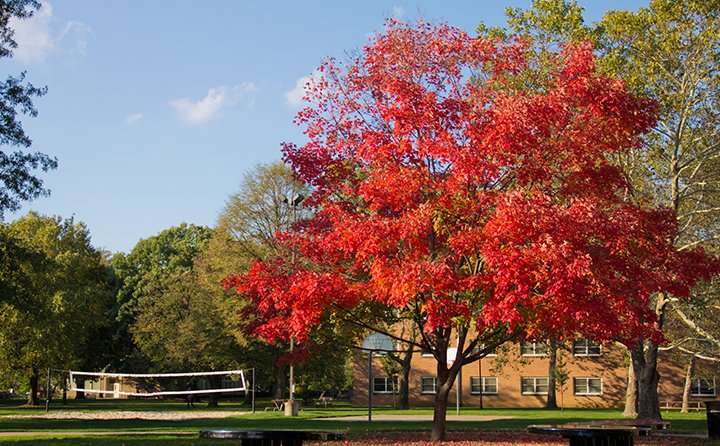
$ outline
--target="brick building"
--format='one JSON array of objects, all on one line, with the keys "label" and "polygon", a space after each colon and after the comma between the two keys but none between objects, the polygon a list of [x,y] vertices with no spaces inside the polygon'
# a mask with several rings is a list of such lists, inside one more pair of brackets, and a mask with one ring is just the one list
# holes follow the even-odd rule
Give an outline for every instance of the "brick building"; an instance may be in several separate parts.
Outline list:
[{"label": "brick building", "polygon": [[[465,366],[460,377],[460,405],[464,407],[480,407],[491,408],[540,408],[546,405],[549,370],[549,362],[546,343],[538,342],[509,345],[475,363]],[[624,407],[628,362],[626,350],[620,345],[603,346],[581,339],[577,339],[558,351],[558,358],[563,364],[568,377],[562,393],[559,387],[556,393],[558,405],[569,408],[609,408]],[[434,402],[436,377],[436,362],[432,355],[414,353],[409,381],[411,407],[432,406]],[[661,378],[659,389],[661,403],[676,405],[682,400],[686,371],[684,365],[665,354],[659,362]],[[376,356],[373,361],[373,406],[394,406],[398,397],[393,391],[393,379],[383,370],[382,359]],[[359,406],[368,405],[368,375],[366,354],[359,354],[354,362],[352,404]],[[691,399],[698,405],[703,400],[716,399],[715,380],[712,369],[699,367],[692,384]],[[449,406],[456,406],[458,382],[450,395]]]}]

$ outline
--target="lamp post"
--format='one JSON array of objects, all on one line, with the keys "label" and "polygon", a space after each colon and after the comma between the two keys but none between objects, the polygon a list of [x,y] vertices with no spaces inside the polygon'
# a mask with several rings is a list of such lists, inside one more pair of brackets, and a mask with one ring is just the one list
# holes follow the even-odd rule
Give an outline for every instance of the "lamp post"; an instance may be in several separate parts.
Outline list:
[{"label": "lamp post", "polygon": [[480,386],[479,401],[479,408],[483,410],[483,397],[484,389],[482,371],[482,356],[478,361],[478,366],[479,382]]},{"label": "lamp post", "polygon": [[[456,385],[456,414],[459,415],[460,411],[461,388],[462,376],[462,367],[458,374]],[[447,348],[446,356],[447,360],[447,364],[450,368],[457,358],[458,349],[457,347]]]},{"label": "lamp post", "polygon": [[[289,399],[285,405],[285,416],[298,416],[298,407],[294,397],[295,390],[294,367],[291,360],[289,370]],[[288,199],[286,196],[283,200],[283,202],[291,206],[291,222],[294,226],[297,220],[297,213],[298,207],[306,197],[301,194],[295,194],[292,198]],[[294,249],[291,253],[291,263],[294,269],[295,257],[295,253]],[[290,352],[294,352],[294,338],[291,337],[290,342]]]},{"label": "lamp post", "polygon": [[392,343],[388,337],[379,333],[373,333],[364,340],[361,347],[363,351],[367,351],[368,355],[368,422],[372,422],[372,405],[373,383],[372,371],[373,361],[373,353],[380,351],[393,351],[393,347]]}]

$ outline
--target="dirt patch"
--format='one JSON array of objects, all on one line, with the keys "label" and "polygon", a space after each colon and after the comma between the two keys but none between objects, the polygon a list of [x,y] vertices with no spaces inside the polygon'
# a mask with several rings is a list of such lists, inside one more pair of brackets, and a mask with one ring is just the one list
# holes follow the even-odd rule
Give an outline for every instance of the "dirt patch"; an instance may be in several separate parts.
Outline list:
[{"label": "dirt patch", "polygon": [[69,419],[92,420],[110,420],[131,419],[154,420],[185,420],[196,419],[225,418],[245,415],[250,412],[232,411],[89,411],[85,412],[79,411],[60,411],[40,414],[18,415],[6,415],[0,416],[0,418],[25,418],[48,419]]}]

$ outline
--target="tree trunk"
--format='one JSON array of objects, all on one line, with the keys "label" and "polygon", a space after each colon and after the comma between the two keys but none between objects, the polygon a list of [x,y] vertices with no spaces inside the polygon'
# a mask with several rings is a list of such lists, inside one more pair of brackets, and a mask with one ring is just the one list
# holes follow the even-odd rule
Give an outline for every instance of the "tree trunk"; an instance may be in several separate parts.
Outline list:
[{"label": "tree trunk", "polygon": [[285,390],[287,382],[286,373],[287,366],[274,366],[273,369],[273,398],[278,400],[285,399]]},{"label": "tree trunk", "polygon": [[[637,382],[637,419],[661,419],[662,417],[660,410],[658,388],[660,377],[658,370],[658,356],[659,346],[653,342],[648,340],[639,343],[637,348],[633,349],[631,353],[633,365],[635,368],[635,375]],[[658,293],[656,298],[657,300],[655,311],[658,318],[658,329],[662,330],[668,303],[667,296],[663,293]]]},{"label": "tree trunk", "polygon": [[557,345],[555,341],[550,341],[549,350],[548,384],[548,394],[546,404],[546,409],[558,409],[556,391],[556,378],[557,356]]},{"label": "tree trunk", "polygon": [[437,371],[437,382],[433,416],[433,425],[431,435],[431,441],[444,441],[446,436],[447,412],[448,399],[450,392],[460,369],[457,363],[449,369],[446,366],[446,362],[438,362]]},{"label": "tree trunk", "polygon": [[628,367],[628,378],[627,385],[625,403],[625,407],[622,416],[631,417],[637,417],[637,383],[634,365],[632,359]]},{"label": "tree trunk", "polygon": [[691,391],[692,383],[692,377],[694,373],[695,363],[696,359],[695,356],[691,356],[686,370],[685,385],[684,383],[682,402],[681,413],[689,413],[689,400]]},{"label": "tree trunk", "polygon": [[658,346],[652,342],[648,342],[646,350],[640,347],[632,352],[638,386],[638,408],[637,419],[660,419],[662,418],[659,406],[658,387],[660,376],[657,369],[657,360]]},{"label": "tree trunk", "polygon": [[448,397],[451,389],[451,384],[447,381],[441,385],[440,378],[438,376],[437,391],[434,404],[433,421],[431,436],[431,441],[444,441],[446,433]]},{"label": "tree trunk", "polygon": [[399,377],[399,394],[398,392],[399,399],[398,408],[402,410],[406,410],[410,409],[409,396],[409,377],[411,369],[411,363],[413,352],[413,346],[410,346],[408,351],[404,352],[403,358],[400,364],[401,366],[401,373]]},{"label": "tree trunk", "polygon": [[[217,389],[221,387],[222,383],[222,377],[219,375],[209,375],[208,380],[210,384],[210,389]],[[209,393],[208,407],[219,407],[220,393]]]},{"label": "tree trunk", "polygon": [[29,381],[30,381],[30,391],[28,399],[28,405],[33,406],[39,406],[38,394],[39,388],[39,374],[37,370],[33,369],[31,373]]}]

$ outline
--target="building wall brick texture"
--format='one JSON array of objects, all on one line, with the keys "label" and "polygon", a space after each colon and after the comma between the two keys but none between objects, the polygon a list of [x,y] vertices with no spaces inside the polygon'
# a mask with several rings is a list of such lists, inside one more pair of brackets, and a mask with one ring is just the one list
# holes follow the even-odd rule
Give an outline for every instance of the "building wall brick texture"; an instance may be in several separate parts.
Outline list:
[{"label": "building wall brick texture", "polygon": [[[522,356],[519,344],[511,344],[499,350],[497,355],[487,357],[478,362],[463,367],[460,388],[460,405],[464,407],[479,407],[481,395],[471,392],[471,377],[497,378],[497,394],[482,394],[482,407],[487,408],[541,408],[546,406],[547,394],[530,394],[522,392],[521,382],[523,378],[541,378],[540,382],[549,375],[549,360],[547,356]],[[600,355],[581,356],[573,354],[571,346],[558,352],[558,356],[565,364],[564,368],[569,376],[563,392],[558,388],[556,393],[558,406],[569,408],[619,408],[624,406],[628,363],[626,350],[620,345],[603,345]],[[431,378],[436,376],[434,358],[414,353],[409,381],[410,385],[410,403],[412,407],[432,406],[434,402],[434,393],[422,393],[422,377]],[[660,381],[659,392],[661,401],[681,401],[685,376],[684,365],[668,355],[663,355],[659,362]],[[368,375],[366,354],[358,354],[353,366],[353,381],[352,404],[366,407],[368,400]],[[589,379],[595,384],[600,380],[601,389],[599,394],[576,394],[573,383],[579,378],[582,385]],[[373,392],[373,406],[394,406],[396,397],[391,393]],[[378,356],[373,359],[373,377],[388,377]],[[457,382],[450,396],[449,407],[456,406]],[[693,401],[718,398],[692,396]]]}]

